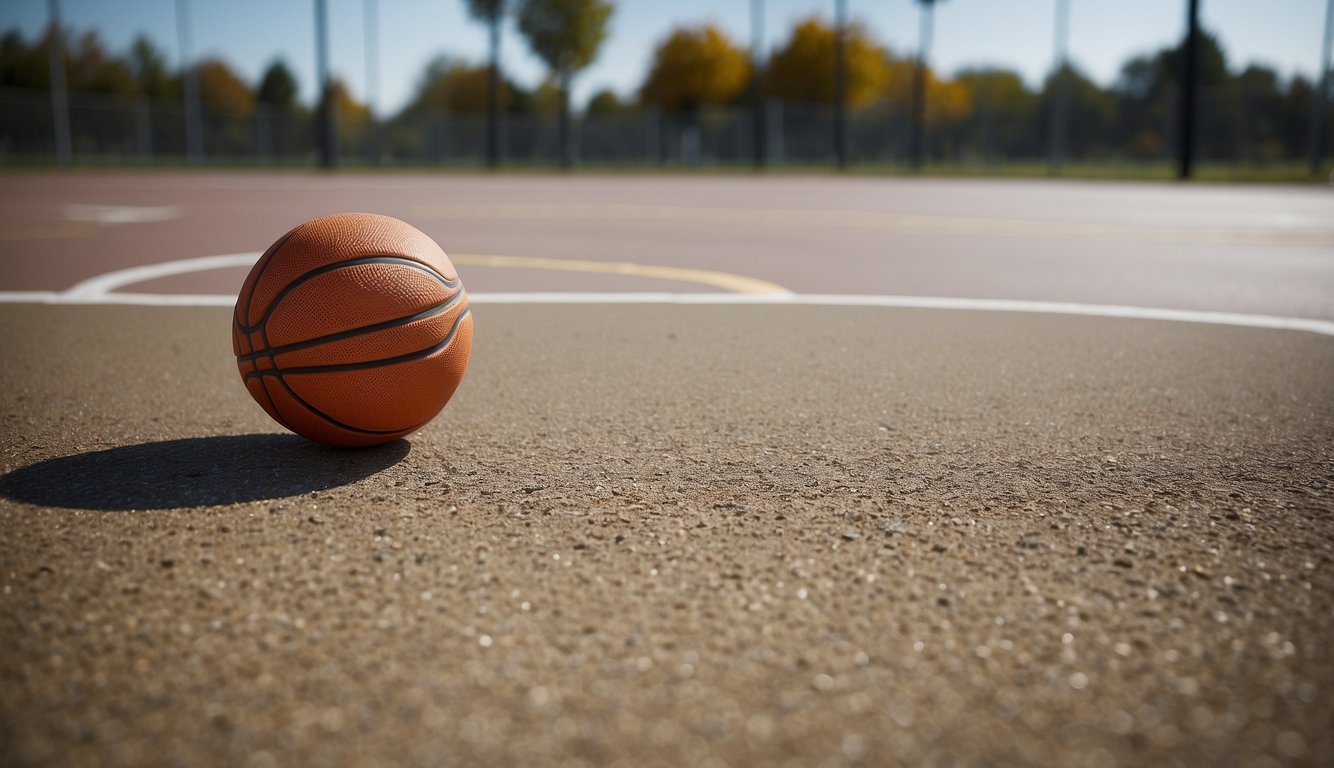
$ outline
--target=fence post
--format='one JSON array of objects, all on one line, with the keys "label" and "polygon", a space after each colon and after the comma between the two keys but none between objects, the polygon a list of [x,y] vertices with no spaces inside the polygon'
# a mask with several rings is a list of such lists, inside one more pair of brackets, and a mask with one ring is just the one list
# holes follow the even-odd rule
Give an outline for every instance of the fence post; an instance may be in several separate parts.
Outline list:
[{"label": "fence post", "polygon": [[784,142],[785,144],[783,117],[783,107],[782,102],[776,99],[771,99],[767,106],[768,139],[769,139],[768,153],[771,163],[781,165],[784,161]]},{"label": "fence post", "polygon": [[270,119],[268,105],[262,102],[256,105],[255,116],[256,154],[260,157],[271,160],[273,155]]},{"label": "fence post", "polygon": [[147,97],[139,97],[137,104],[136,117],[139,154],[142,161],[151,162],[153,156],[152,141],[151,112],[151,105]]},{"label": "fence post", "polygon": [[660,113],[657,107],[649,107],[643,111],[642,116],[643,123],[644,161],[646,165],[661,165],[660,136]]}]

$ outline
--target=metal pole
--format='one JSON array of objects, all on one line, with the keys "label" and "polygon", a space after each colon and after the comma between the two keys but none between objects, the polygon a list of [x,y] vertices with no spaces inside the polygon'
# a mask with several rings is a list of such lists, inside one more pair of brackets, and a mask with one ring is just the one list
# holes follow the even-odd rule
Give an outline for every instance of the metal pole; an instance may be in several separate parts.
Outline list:
[{"label": "metal pole", "polygon": [[925,153],[925,120],[927,63],[932,34],[932,17],[934,0],[919,0],[922,8],[921,15],[918,52],[914,80],[910,143],[911,163],[913,168],[919,168],[923,165]]},{"label": "metal pole", "polygon": [[834,83],[835,87],[834,102],[834,145],[836,166],[840,169],[847,168],[846,123],[846,55],[847,15],[846,0],[835,0],[835,73]]},{"label": "metal pole", "polygon": [[486,149],[488,166],[494,169],[500,166],[499,137],[500,58],[501,22],[498,10],[495,17],[490,20],[490,37],[491,65],[488,72],[487,133]]},{"label": "metal pole", "polygon": [[379,163],[380,139],[378,97],[379,93],[378,74],[378,15],[377,0],[364,0],[364,32],[365,36],[364,53],[366,73],[366,91],[371,120],[370,155],[369,159],[373,165]]},{"label": "metal pole", "polygon": [[767,165],[767,110],[765,104],[765,73],[767,68],[765,39],[764,0],[751,0],[753,84],[754,88],[752,108],[753,138],[753,153],[754,167],[759,171]]},{"label": "metal pole", "polygon": [[202,129],[200,95],[197,73],[192,58],[190,29],[191,25],[189,0],[176,0],[176,11],[178,44],[183,84],[183,96],[185,115],[185,127],[187,156],[191,163],[198,163],[202,157]]},{"label": "metal pole", "polygon": [[1184,50],[1182,80],[1181,127],[1179,150],[1179,164],[1178,177],[1183,180],[1191,178],[1193,171],[1195,148],[1195,121],[1196,113],[1198,69],[1198,43],[1199,35],[1198,12],[1199,0],[1187,0],[1187,29]]},{"label": "metal pole", "polygon": [[319,95],[319,102],[317,108],[317,128],[319,165],[325,168],[333,168],[336,163],[335,149],[336,137],[328,62],[327,17],[326,0],[315,0],[315,11],[317,62],[317,84]]},{"label": "metal pole", "polygon": [[65,63],[64,58],[64,37],[58,0],[49,0],[48,6],[51,29],[51,41],[49,59],[54,138],[57,160],[60,165],[70,165],[72,161],[72,148]]},{"label": "metal pole", "polygon": [[1310,168],[1313,175],[1319,173],[1324,150],[1324,125],[1328,109],[1331,61],[1331,48],[1334,41],[1334,0],[1329,0],[1327,5],[1322,52],[1320,62],[1320,70],[1315,83],[1317,90],[1313,99],[1310,144]]},{"label": "metal pole", "polygon": [[1050,118],[1050,148],[1049,163],[1053,169],[1059,169],[1064,161],[1066,118],[1069,80],[1066,69],[1068,65],[1067,45],[1069,29],[1069,0],[1056,0],[1056,13],[1054,37],[1054,53],[1053,96]]}]

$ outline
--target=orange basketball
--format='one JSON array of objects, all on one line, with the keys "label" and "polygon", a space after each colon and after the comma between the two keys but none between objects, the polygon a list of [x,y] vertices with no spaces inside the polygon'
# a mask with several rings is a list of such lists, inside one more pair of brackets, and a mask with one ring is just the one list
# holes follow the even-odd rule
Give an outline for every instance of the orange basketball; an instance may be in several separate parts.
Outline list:
[{"label": "orange basketball", "polygon": [[345,213],[312,220],[293,229],[272,245],[251,270],[239,294],[233,317],[233,345],[242,379],[253,398],[280,424],[312,440],[342,448],[383,444],[413,432],[434,418],[449,400],[464,375],[472,344],[472,320],[467,295],[449,258],[430,237],[398,219],[368,213]]}]

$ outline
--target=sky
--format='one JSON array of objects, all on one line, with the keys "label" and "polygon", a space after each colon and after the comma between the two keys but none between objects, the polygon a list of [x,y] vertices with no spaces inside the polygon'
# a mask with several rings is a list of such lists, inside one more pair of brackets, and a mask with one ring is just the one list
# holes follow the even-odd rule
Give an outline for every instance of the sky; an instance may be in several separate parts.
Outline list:
[{"label": "sky", "polygon": [[[186,6],[192,58],[220,56],[253,83],[270,62],[281,56],[297,74],[305,102],[315,94],[314,0],[59,0],[63,24],[79,31],[95,29],[110,48],[123,51],[140,32],[150,36],[175,64],[180,61],[176,8]],[[328,0],[331,70],[381,114],[391,114],[407,103],[428,61],[441,54],[478,63],[487,59],[487,30],[467,16],[464,0]],[[1015,69],[1036,86],[1052,67],[1056,0],[942,0],[936,5],[931,63],[947,74],[966,67],[990,64]],[[751,0],[615,0],[609,36],[596,61],[574,80],[575,104],[606,87],[624,96],[633,95],[645,76],[655,47],[675,26],[714,22],[740,45],[751,45]],[[1286,76],[1318,73],[1327,0],[1201,0],[1202,23],[1220,36],[1231,66],[1262,62]],[[1173,44],[1184,33],[1186,0],[1069,0],[1069,48],[1071,60],[1098,83],[1111,84],[1125,59]],[[920,12],[915,0],[847,0],[850,18],[861,22],[897,55],[912,54],[917,48]],[[834,0],[764,0],[765,43],[771,50],[782,45],[795,21],[817,14],[832,19]],[[546,71],[509,23],[502,34],[502,65],[509,77],[530,87],[540,82]],[[48,0],[0,0],[0,30],[17,28],[31,38],[48,22]],[[368,89],[366,32],[368,13],[375,19],[379,74]]]}]

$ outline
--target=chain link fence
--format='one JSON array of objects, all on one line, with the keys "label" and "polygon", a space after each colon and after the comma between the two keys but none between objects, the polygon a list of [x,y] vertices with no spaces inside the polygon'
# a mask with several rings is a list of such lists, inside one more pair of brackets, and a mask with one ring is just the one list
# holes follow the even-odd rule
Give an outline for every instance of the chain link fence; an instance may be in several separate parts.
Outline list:
[{"label": "chain link fence", "polygon": [[[776,168],[827,167],[835,161],[835,115],[832,106],[768,102],[759,127],[751,107],[710,107],[691,113],[666,113],[652,108],[572,117],[572,154],[577,164],[598,167],[743,167],[755,162],[755,141],[763,141],[765,164]],[[1072,105],[1058,127],[1048,103],[1021,110],[977,99],[965,117],[940,115],[927,107],[924,160],[930,165],[968,169],[1061,162],[1113,168],[1170,163],[1179,139],[1177,95],[1169,92],[1130,111]],[[317,161],[315,118],[309,110],[275,111],[260,105],[241,114],[204,108],[200,121],[200,151],[188,152],[186,111],[180,103],[70,92],[68,100],[73,161],[85,165],[313,166]],[[377,121],[364,116],[338,115],[336,119],[338,162],[347,166],[421,167],[480,166],[486,157],[486,114],[432,111]],[[1311,108],[1278,99],[1267,101],[1207,90],[1201,94],[1198,144],[1201,161],[1238,167],[1297,166],[1306,162],[1311,148]],[[48,91],[0,89],[0,163],[10,166],[51,164],[56,156],[53,110]],[[849,162],[858,167],[896,167],[910,162],[910,110],[885,103],[847,112],[846,131]],[[517,167],[556,165],[561,157],[556,115],[504,114],[499,125],[504,164]],[[1334,120],[1324,120],[1323,147],[1334,147]],[[1059,152],[1053,153],[1052,131],[1059,131]]]}]

